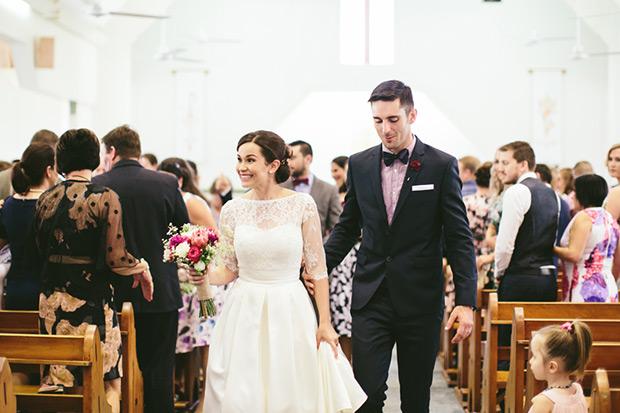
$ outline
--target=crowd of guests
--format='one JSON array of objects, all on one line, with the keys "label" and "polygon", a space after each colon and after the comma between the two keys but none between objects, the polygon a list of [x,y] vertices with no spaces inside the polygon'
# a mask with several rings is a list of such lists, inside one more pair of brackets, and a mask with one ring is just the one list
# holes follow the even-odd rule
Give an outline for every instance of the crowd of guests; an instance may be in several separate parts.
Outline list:
[{"label": "crowd of guests", "polygon": [[[233,198],[232,182],[222,174],[214,180],[206,195],[200,188],[200,178],[195,162],[173,157],[159,161],[154,154],[142,154],[139,135],[128,126],[120,126],[99,140],[92,131],[85,129],[69,130],[60,137],[47,129],[37,132],[19,160],[4,163],[0,178],[0,235],[3,308],[10,310],[39,310],[42,334],[81,334],[90,323],[98,326],[102,345],[106,396],[116,412],[119,408],[121,343],[117,315],[125,301],[131,301],[135,311],[138,358],[144,378],[145,404],[161,411],[173,411],[173,383],[175,360],[199,348],[202,370],[206,371],[210,337],[218,316],[201,320],[195,286],[189,283],[186,269],[162,261],[162,241],[170,224],[178,226],[189,223],[217,230],[222,206]],[[346,191],[347,156],[337,157],[332,164],[333,184],[321,180],[310,171],[313,154],[311,145],[302,140],[290,143],[292,156],[290,160],[291,178],[281,185],[311,195],[315,200],[320,217],[322,235],[325,239],[338,220]],[[355,247],[344,262],[333,270],[330,284],[332,320],[347,357],[351,358],[351,280],[355,265]],[[62,392],[81,384],[80,371],[70,366],[52,366],[43,372],[40,392]],[[220,311],[231,284],[211,287],[216,307]],[[176,392],[184,387],[183,376],[177,369]]]},{"label": "crowd of guests", "polygon": [[[200,178],[195,162],[173,157],[159,161],[154,154],[142,154],[139,135],[126,125],[110,131],[101,141],[88,129],[68,130],[60,138],[49,130],[37,131],[19,161],[0,163],[0,197],[3,201],[0,219],[0,276],[5,310],[39,310],[42,334],[81,334],[89,323],[97,325],[101,336],[107,399],[118,411],[120,387],[120,332],[116,313],[125,301],[132,302],[136,316],[138,358],[144,377],[145,405],[172,412],[175,357],[200,348],[202,370],[206,370],[211,332],[218,318],[200,319],[196,287],[189,282],[187,270],[162,261],[162,243],[169,224],[179,226],[189,223],[218,230],[221,207],[233,198],[232,182],[223,175],[216,178],[205,194],[200,188]],[[499,147],[492,161],[482,163],[472,155],[459,159],[462,195],[474,241],[480,281],[488,288],[496,288],[501,301],[556,301],[558,276],[562,277],[562,299],[575,302],[618,302],[619,248],[620,186],[609,187],[604,178],[593,173],[591,164],[583,160],[571,168],[558,169],[537,163],[533,149],[526,142],[513,142]],[[327,239],[339,218],[346,197],[348,156],[338,156],[330,163],[333,183],[325,182],[312,173],[313,149],[307,141],[291,141],[290,178],[280,186],[311,195],[317,206],[323,239]],[[357,260],[358,242],[330,275],[330,309],[332,324],[345,354],[351,362],[351,317],[352,279]],[[41,390],[47,392],[80,385],[80,372],[66,365],[45,369]],[[611,176],[620,180],[620,143],[609,150],[605,163]],[[215,305],[220,310],[231,285],[212,286]],[[452,297],[453,287],[448,276],[447,297]],[[509,337],[500,333],[500,341]]]},{"label": "crowd of guests", "polygon": [[[493,162],[482,163],[474,157],[468,156],[459,159],[460,176],[463,182],[463,197],[475,242],[479,275],[486,288],[498,288],[500,301],[555,301],[557,294],[556,278],[562,277],[562,300],[576,302],[617,302],[620,265],[617,246],[619,234],[618,220],[620,216],[620,187],[610,187],[604,178],[595,174],[589,161],[580,161],[572,168],[556,168],[537,163],[533,149],[526,142],[513,142],[498,148]],[[614,145],[608,152],[605,163],[611,176],[616,179],[620,178],[620,145]],[[448,306],[452,289],[448,281],[447,288]]]}]

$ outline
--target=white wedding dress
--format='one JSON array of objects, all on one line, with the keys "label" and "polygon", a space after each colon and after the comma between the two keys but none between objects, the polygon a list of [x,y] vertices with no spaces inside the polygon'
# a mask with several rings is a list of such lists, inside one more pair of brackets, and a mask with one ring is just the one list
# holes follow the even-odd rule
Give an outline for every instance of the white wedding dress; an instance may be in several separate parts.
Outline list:
[{"label": "white wedding dress", "polygon": [[259,201],[237,198],[227,203],[222,210],[220,220],[221,242],[224,247],[219,262],[240,275],[230,291],[213,332],[209,355],[205,391],[205,413],[229,412],[310,413],[354,412],[362,405],[366,397],[353,376],[352,370],[341,349],[337,360],[329,344],[322,342],[318,351],[316,341],[317,322],[309,297],[299,278],[302,257],[309,274],[319,279],[327,276],[319,218],[315,203],[309,195],[300,193],[278,199]]}]

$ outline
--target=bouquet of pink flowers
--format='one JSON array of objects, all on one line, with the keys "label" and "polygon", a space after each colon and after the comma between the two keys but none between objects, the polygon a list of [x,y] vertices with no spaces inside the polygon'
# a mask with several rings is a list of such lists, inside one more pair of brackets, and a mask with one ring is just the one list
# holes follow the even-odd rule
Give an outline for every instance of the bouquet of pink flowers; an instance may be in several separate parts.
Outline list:
[{"label": "bouquet of pink flowers", "polygon": [[[180,230],[171,224],[167,234],[169,238],[163,240],[164,246],[164,254],[163,261],[187,265],[194,268],[199,273],[203,272],[213,260],[216,254],[219,240],[218,234],[215,230],[189,224],[185,224]],[[203,284],[197,286],[197,293],[200,304],[200,314],[202,318],[213,317],[216,313],[216,309],[212,297],[210,285],[207,278]]]}]

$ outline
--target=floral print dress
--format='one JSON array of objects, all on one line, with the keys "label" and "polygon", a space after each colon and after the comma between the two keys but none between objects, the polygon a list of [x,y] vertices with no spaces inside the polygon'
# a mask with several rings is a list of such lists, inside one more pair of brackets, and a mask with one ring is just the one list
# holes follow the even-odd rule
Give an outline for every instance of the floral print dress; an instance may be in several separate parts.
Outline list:
[{"label": "floral print dress", "polygon": [[[588,208],[578,214],[587,214],[592,222],[592,229],[582,257],[577,263],[563,262],[564,269],[563,282],[563,300],[570,302],[618,302],[618,289],[614,278],[611,272],[614,254],[620,233],[620,228],[609,212],[600,206],[596,208]],[[560,247],[568,247],[570,231],[575,220],[576,215],[566,229],[560,243]]]},{"label": "floral print dress", "polygon": [[[32,249],[41,270],[42,286],[39,303],[40,332],[44,334],[63,335],[82,335],[90,324],[96,325],[100,334],[104,373],[104,380],[111,380],[121,377],[121,335],[113,299],[113,289],[111,283],[112,271],[120,275],[129,275],[147,270],[147,263],[127,253],[122,224],[121,206],[117,195],[110,189],[86,181],[68,180],[43,193],[38,201],[32,224]],[[82,377],[79,367],[52,365],[44,369],[44,383],[70,387],[81,385]]]}]

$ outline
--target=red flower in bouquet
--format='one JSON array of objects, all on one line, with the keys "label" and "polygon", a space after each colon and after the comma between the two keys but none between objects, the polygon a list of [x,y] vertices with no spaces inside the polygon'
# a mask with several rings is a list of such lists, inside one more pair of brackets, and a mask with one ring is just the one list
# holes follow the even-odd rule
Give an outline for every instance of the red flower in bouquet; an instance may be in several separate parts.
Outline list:
[{"label": "red flower in bouquet", "polygon": [[414,160],[410,162],[409,167],[412,171],[419,171],[421,165],[419,161],[415,160]]},{"label": "red flower in bouquet", "polygon": [[192,246],[189,251],[187,255],[187,257],[191,262],[196,263],[200,260],[201,254],[202,256],[201,250],[202,249],[197,246]]}]

